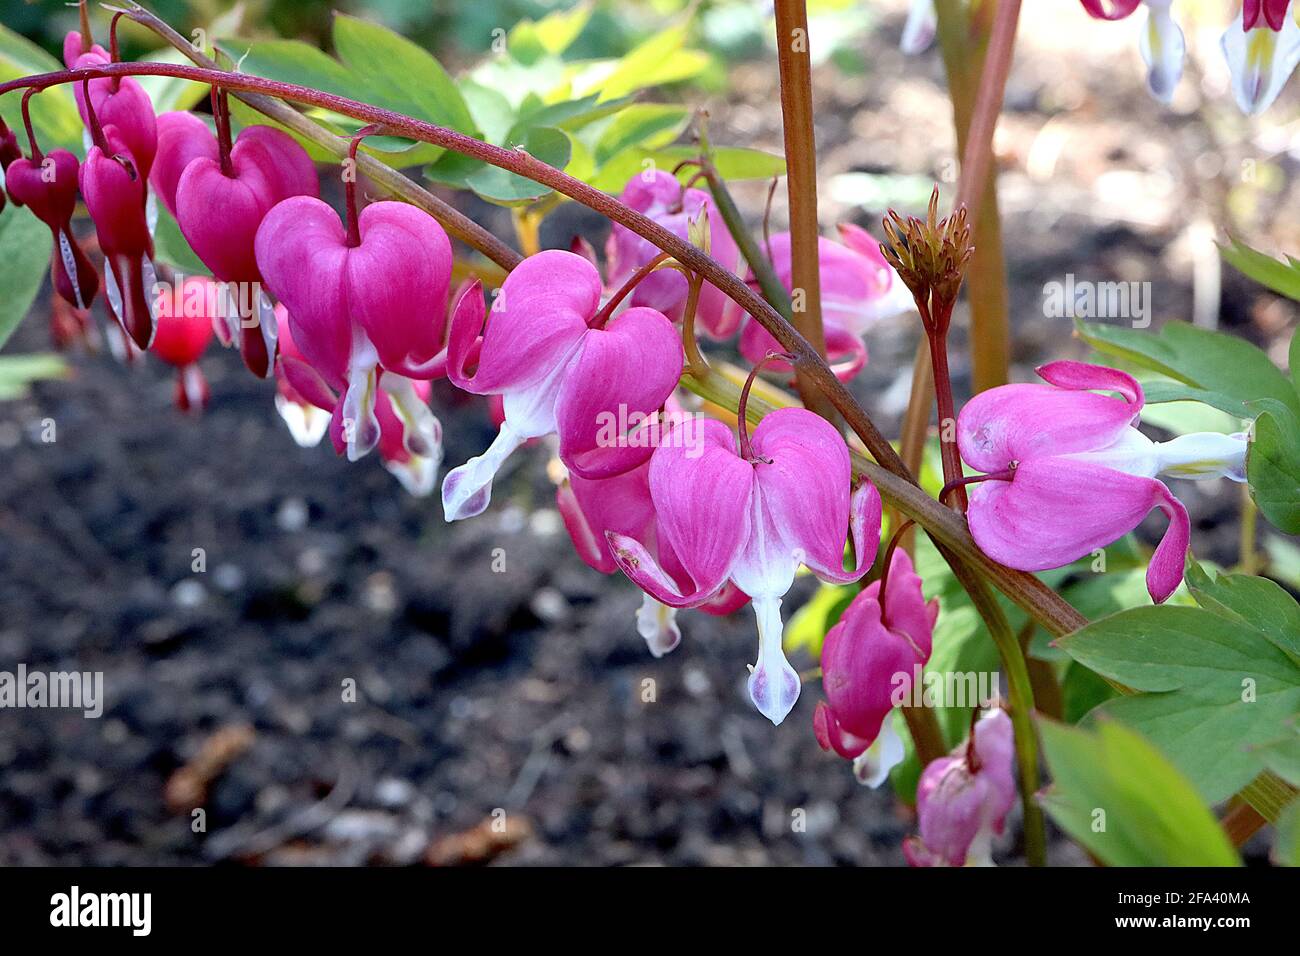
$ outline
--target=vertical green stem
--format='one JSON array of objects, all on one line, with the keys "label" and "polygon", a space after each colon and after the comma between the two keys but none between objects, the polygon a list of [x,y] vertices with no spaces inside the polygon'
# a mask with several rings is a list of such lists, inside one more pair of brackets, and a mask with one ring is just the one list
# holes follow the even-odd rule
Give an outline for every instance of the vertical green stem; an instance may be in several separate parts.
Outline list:
[{"label": "vertical green stem", "polygon": [[1253,575],[1259,573],[1259,564],[1257,548],[1257,538],[1258,510],[1247,484],[1243,483],[1240,487],[1241,512],[1239,542],[1239,569],[1241,573]]},{"label": "vertical green stem", "polygon": [[[1039,787],[1037,740],[1033,726],[1034,696],[1025,660],[1017,640],[999,604],[981,577],[969,566],[952,554],[950,562],[953,572],[968,593],[976,609],[986,624],[997,649],[1008,681],[1009,715],[1012,721],[1018,769],[1018,782],[1023,808],[1026,859],[1030,866],[1044,866],[1046,861],[1046,842],[1044,816],[1035,798]],[[936,541],[936,545],[949,557],[950,552]]]}]

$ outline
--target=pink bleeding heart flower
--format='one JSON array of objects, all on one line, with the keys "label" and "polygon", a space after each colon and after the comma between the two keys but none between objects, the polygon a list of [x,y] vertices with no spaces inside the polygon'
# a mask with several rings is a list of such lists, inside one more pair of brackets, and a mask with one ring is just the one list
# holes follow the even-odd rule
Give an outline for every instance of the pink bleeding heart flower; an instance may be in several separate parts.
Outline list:
[{"label": "pink bleeding heart flower", "polygon": [[375,407],[381,433],[378,452],[385,468],[398,479],[407,492],[416,497],[427,497],[435,489],[437,474],[442,458],[442,426],[427,405],[432,391],[430,381],[405,379],[390,373],[380,377],[381,393]]},{"label": "pink bleeding heart flower", "polygon": [[[117,128],[119,138],[131,155],[142,178],[147,180],[153,163],[157,147],[157,133],[156,120],[151,100],[141,85],[132,77],[100,77],[89,81],[89,101],[95,116],[93,122],[86,101],[85,84],[75,84],[74,91],[78,108],[83,122],[93,138],[93,125],[95,121],[104,128],[112,126]],[[92,52],[79,57],[72,68],[77,69],[103,66],[110,62],[109,57],[100,52]]]},{"label": "pink bleeding heart flower", "polygon": [[70,304],[83,311],[89,308],[99,288],[98,274],[76,240],[70,224],[76,208],[79,164],[74,154],[62,149],[56,149],[47,154],[34,154],[31,159],[20,157],[9,164],[5,177],[6,187],[16,204],[26,206],[50,228],[54,241],[51,263],[52,284],[59,296]]},{"label": "pink bleeding heart flower", "polygon": [[[278,355],[276,365],[276,408],[294,440],[301,447],[313,447],[318,445],[328,430],[336,398],[333,393],[310,368],[292,337],[287,309],[280,303],[273,308],[277,324]],[[327,404],[320,405],[309,400],[295,388],[285,370],[285,364],[290,361],[295,362],[312,374],[312,386],[325,389],[318,397]]]},{"label": "pink bleeding heart flower", "polygon": [[[654,170],[638,174],[627,182],[620,198],[622,202],[656,222],[683,240],[690,241],[690,223],[699,219],[702,210],[707,212],[709,229],[709,254],[728,270],[736,271],[740,261],[739,251],[708,192],[694,188],[684,189],[675,176],[663,171]],[[658,247],[623,225],[615,223],[608,239],[606,249],[609,288],[618,288],[640,268],[660,253]],[[630,306],[646,306],[661,312],[674,322],[682,318],[688,294],[688,280],[677,270],[667,269],[655,272],[639,283],[628,300]],[[696,327],[713,339],[725,339],[735,334],[741,315],[731,309],[729,297],[707,281],[702,288],[696,312]]]},{"label": "pink bleeding heart flower", "polygon": [[91,126],[96,132],[94,142],[79,170],[79,184],[109,268],[106,274],[106,291],[113,311],[124,330],[139,348],[147,349],[154,335],[156,320],[151,311],[150,300],[156,280],[153,264],[153,244],[145,212],[145,180],[133,156],[114,128]]},{"label": "pink bleeding heart flower", "polygon": [[502,395],[505,418],[496,439],[485,453],[448,473],[441,493],[448,522],[480,514],[489,504],[493,478],[507,457],[528,439],[558,432],[560,458],[571,473],[590,479],[607,478],[633,469],[648,459],[654,447],[642,434],[650,416],[665,404],[679,380],[684,359],[680,339],[667,317],[652,309],[638,306],[617,314],[602,328],[588,326],[596,320],[601,296],[600,274],[588,260],[567,251],[547,250],[526,259],[508,275],[488,317],[475,372],[466,370],[486,319],[483,298],[476,285],[461,296],[454,311],[448,343],[448,376],[459,388],[479,395]]},{"label": "pink bleeding heart flower", "polygon": [[345,229],[337,213],[326,203],[310,196],[296,196],[273,206],[258,228],[255,243],[256,261],[267,287],[286,306],[295,343],[328,387],[343,394],[338,413],[348,457],[354,461],[374,449],[382,432],[375,410],[379,371],[385,370],[405,379],[428,379],[444,373],[441,354],[447,325],[446,304],[452,265],[451,245],[441,226],[428,213],[398,201],[369,204]]},{"label": "pink bleeding heart flower", "polygon": [[[557,506],[574,546],[582,560],[592,568],[604,574],[615,573],[619,568],[605,534],[611,532],[644,541],[656,559],[683,589],[690,587],[690,580],[671,548],[657,532],[657,522],[649,485],[649,461],[630,471],[610,478],[593,480],[571,474],[557,491]],[[681,634],[676,622],[676,608],[660,603],[646,592],[636,618],[637,630],[655,657],[663,657],[680,643]],[[722,616],[731,613],[747,603],[748,597],[728,581],[718,592],[697,608],[708,613]]]},{"label": "pink bleeding heart flower", "polygon": [[100,58],[106,63],[111,60],[110,53],[100,44],[92,42],[88,44],[84,41],[80,31],[69,31],[65,36],[62,48],[63,61],[69,69],[75,68],[79,59],[84,55],[91,54]]},{"label": "pink bleeding heart flower", "polygon": [[[629,578],[658,601],[674,607],[695,607],[705,602],[728,581],[752,598],[758,624],[759,654],[747,685],[755,706],[776,725],[784,719],[798,698],[801,683],[783,654],[780,606],[801,564],[832,584],[859,580],[874,560],[880,531],[881,499],[873,485],[865,481],[850,496],[851,466],[848,450],[835,428],[813,413],[801,408],[785,408],[768,414],[754,431],[752,442],[742,427],[740,447],[728,427],[715,420],[704,420],[694,441],[669,441],[657,448],[650,463],[649,483],[656,514],[660,555],[668,544],[682,569],[676,576],[660,563],[645,542],[613,531],[607,534],[615,560]],[[857,562],[853,571],[843,570],[843,553],[851,529]],[[691,581],[688,588],[678,582],[684,576]]]},{"label": "pink bleeding heart flower", "polygon": [[86,0],[79,0],[78,4],[80,21],[78,30],[70,31],[65,35],[62,47],[63,62],[69,69],[73,68],[78,58],[87,53],[94,53],[103,57],[106,62],[110,59],[109,53],[100,45],[93,42]]},{"label": "pink bleeding heart flower", "polygon": [[[377,372],[373,411],[379,432],[376,447],[385,467],[413,496],[424,497],[432,492],[442,457],[442,426],[427,404],[432,389],[428,380],[413,380],[381,369]],[[343,415],[344,407],[331,387],[318,372],[292,348],[279,354],[277,405],[299,444],[310,444],[295,429],[296,418],[285,414],[286,405],[299,403],[329,412],[328,431],[336,451],[340,455],[348,453],[351,445],[351,427]],[[291,327],[293,321],[286,319],[286,327]]]},{"label": "pink bleeding heart flower", "polygon": [[154,163],[149,176],[150,185],[172,215],[176,217],[176,188],[187,166],[195,159],[204,158],[214,161],[219,160],[219,146],[216,138],[203,120],[190,111],[171,111],[158,116],[156,123],[158,143]]},{"label": "pink bleeding heart flower", "polygon": [[[227,307],[230,338],[238,343],[247,368],[260,378],[272,374],[277,332],[271,302],[261,290],[263,280],[255,252],[255,240],[265,216],[277,204],[294,196],[318,197],[319,186],[314,165],[305,150],[287,134],[264,125],[243,128],[227,157],[202,155],[208,147],[198,145],[205,137],[217,142],[204,125],[202,137],[193,127],[169,138],[169,145],[182,156],[193,154],[176,183],[174,197],[175,214],[181,230],[196,255],[231,292]],[[174,172],[177,156],[168,156],[164,180]]]},{"label": "pink bleeding heart flower", "polygon": [[[1244,437],[1206,433],[1186,435],[1164,443],[1151,442],[1136,427],[1144,401],[1142,388],[1132,376],[1113,368],[1059,360],[1036,370],[1048,384],[1012,384],[987,390],[969,401],[957,417],[957,443],[965,462],[991,477],[971,490],[968,517],[972,535],[988,556],[1019,570],[1036,571],[1063,566],[1128,534],[1154,508],[1162,509],[1170,523],[1148,567],[1147,588],[1156,604],[1165,601],[1180,584],[1190,539],[1190,523],[1185,507],[1156,476],[1162,473],[1187,478],[1227,477],[1243,482],[1247,444]],[[1118,398],[1095,394],[1094,390],[1116,391]]]},{"label": "pink bleeding heart flower", "polygon": [[1183,72],[1186,44],[1182,30],[1173,19],[1170,11],[1172,0],[1081,0],[1083,7],[1095,19],[1114,21],[1129,17],[1144,1],[1149,14],[1139,33],[1139,50],[1148,70],[1148,85],[1153,97],[1164,103],[1169,103]]},{"label": "pink bleeding heart flower", "polygon": [[197,364],[213,337],[213,321],[221,305],[220,290],[216,283],[204,277],[189,277],[175,287],[158,285],[154,310],[159,326],[149,350],[177,369],[175,399],[177,407],[183,411],[200,411],[209,403],[209,387]]},{"label": "pink bleeding heart flower", "polygon": [[1242,13],[1243,25],[1246,30],[1254,28],[1262,19],[1269,28],[1275,31],[1282,31],[1291,0],[1244,0]]},{"label": "pink bleeding heart flower", "polygon": [[[860,336],[876,322],[902,314],[914,308],[912,296],[880,251],[879,242],[861,227],[847,223],[840,226],[842,245],[824,237],[819,238],[819,268],[822,309],[828,358],[837,377],[844,381],[852,379],[867,362],[868,354]],[[752,363],[761,362],[768,353],[780,350],[780,346],[766,329],[751,319],[742,332],[738,350]],[[778,278],[787,291],[793,289],[791,239],[789,232],[772,235],[765,248]],[[774,371],[791,372],[788,363],[776,361],[769,365]],[[757,284],[751,276],[748,281],[757,289]]]},{"label": "pink bleeding heart flower", "polygon": [[1234,96],[1241,110],[1248,115],[1258,115],[1273,103],[1300,62],[1300,27],[1289,13],[1290,0],[1249,0],[1244,4],[1241,20],[1234,21],[1223,35],[1221,45],[1229,65]]},{"label": "pink bleeding heart flower", "polygon": [[919,836],[904,841],[904,853],[910,865],[919,867],[981,865],[992,865],[991,850],[993,837],[1003,832],[1006,815],[1017,798],[1014,776],[1014,735],[1010,718],[1001,708],[987,712],[975,725],[972,740],[962,744],[948,756],[932,761],[923,771],[917,787],[917,808]]},{"label": "pink bleeding heart flower", "polygon": [[883,783],[892,768],[904,758],[903,744],[888,719],[899,700],[910,699],[912,688],[931,652],[933,630],[939,611],[939,600],[924,601],[920,580],[906,551],[899,549],[893,553],[885,580],[884,607],[880,599],[881,581],[874,582],[856,596],[825,637],[820,658],[827,701],[818,703],[814,718],[814,731],[820,746],[854,762],[854,771],[859,781],[874,788]]}]

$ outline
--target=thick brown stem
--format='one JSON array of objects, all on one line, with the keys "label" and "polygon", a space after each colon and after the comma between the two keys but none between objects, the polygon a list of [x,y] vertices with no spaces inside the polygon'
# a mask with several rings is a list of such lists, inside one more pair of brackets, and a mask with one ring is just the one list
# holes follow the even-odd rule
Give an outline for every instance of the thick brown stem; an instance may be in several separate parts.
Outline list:
[{"label": "thick brown stem", "polygon": [[953,505],[962,512],[966,511],[967,501],[965,489],[959,484],[963,476],[963,467],[956,439],[956,418],[947,358],[946,335],[941,331],[929,336],[929,348],[933,371],[933,379],[939,418],[940,446],[945,486],[955,486],[952,497]]},{"label": "thick brown stem", "polygon": [[[791,243],[792,294],[797,304],[793,311],[793,324],[824,360],[826,353],[821,307],[819,261],[819,229],[817,215],[816,153],[813,119],[811,68],[807,14],[805,0],[775,0],[776,41],[778,57]],[[796,385],[805,406],[826,417],[832,417],[829,403],[806,372],[796,368]]]},{"label": "thick brown stem", "polygon": [[[966,157],[976,107],[977,85],[983,86],[985,54],[979,35],[992,32],[987,23],[1002,5],[992,1],[981,6],[978,22],[973,22],[960,0],[936,0],[939,36],[953,109],[959,151],[963,155],[962,178],[958,186],[972,221],[975,252],[966,277],[971,310],[971,347],[973,390],[978,392],[1007,382],[1009,361],[1009,332],[1006,270],[997,202],[996,178],[988,174],[989,160],[985,160],[982,181],[976,181],[972,164]],[[995,101],[1001,105],[1001,87]],[[992,126],[987,134],[991,145]]]}]

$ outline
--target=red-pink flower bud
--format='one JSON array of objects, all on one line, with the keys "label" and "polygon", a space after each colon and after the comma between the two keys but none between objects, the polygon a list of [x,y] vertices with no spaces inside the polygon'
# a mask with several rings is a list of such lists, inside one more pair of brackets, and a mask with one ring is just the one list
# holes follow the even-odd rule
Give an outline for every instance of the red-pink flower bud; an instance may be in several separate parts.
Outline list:
[{"label": "red-pink flower bud", "polygon": [[991,865],[991,844],[994,836],[1002,833],[1006,816],[1016,798],[1013,724],[1005,711],[997,708],[985,714],[975,725],[973,742],[964,742],[948,756],[932,761],[923,772],[917,786],[917,808],[919,835],[904,842],[904,853],[911,866],[940,866]]},{"label": "red-pink flower bud", "polygon": [[71,305],[83,310],[89,308],[98,290],[98,275],[78,243],[71,229],[71,220],[76,208],[79,165],[75,156],[66,150],[56,149],[37,160],[20,158],[11,163],[6,173],[6,187],[18,205],[25,205],[50,228],[54,241],[51,263],[52,283],[58,295]]},{"label": "red-pink flower bud", "polygon": [[212,280],[201,277],[186,278],[178,289],[159,285],[154,310],[159,325],[149,350],[177,369],[176,404],[182,411],[200,411],[206,406],[209,395],[208,384],[196,364],[212,340],[214,318],[221,304],[221,290]]},{"label": "red-pink flower bud", "polygon": [[115,314],[134,342],[141,348],[149,348],[156,324],[151,311],[151,298],[155,279],[152,261],[153,245],[144,210],[145,181],[133,157],[112,126],[103,130],[104,145],[92,145],[79,171],[80,187],[110,270],[106,274],[108,298]]},{"label": "red-pink flower bud", "polygon": [[[697,188],[685,189],[675,176],[667,172],[655,170],[637,174],[627,182],[620,197],[623,203],[653,220],[683,240],[690,242],[690,223],[698,220],[702,213],[708,216],[709,254],[728,270],[735,270],[740,262],[739,251],[710,194]],[[608,286],[617,288],[661,252],[653,243],[617,222],[612,228],[606,247]],[[688,294],[688,283],[680,272],[669,269],[655,272],[639,283],[628,301],[631,306],[646,306],[661,312],[674,322],[682,318]],[[696,327],[712,338],[725,340],[735,333],[742,314],[730,308],[730,299],[712,284],[706,282],[702,288],[696,314]]]},{"label": "red-pink flower bud", "polygon": [[[90,102],[96,119],[101,127],[116,126],[121,142],[131,154],[142,179],[147,179],[153,163],[157,147],[157,132],[155,116],[150,98],[138,81],[130,77],[102,77],[89,80]],[[73,88],[81,118],[88,131],[93,132],[94,122],[85,100],[85,86],[79,82]],[[91,52],[78,58],[73,68],[101,67],[109,62],[109,58],[101,53]]]},{"label": "red-pink flower bud", "polygon": [[904,549],[895,550],[885,582],[886,592],[882,609],[879,580],[858,594],[824,638],[821,659],[826,703],[819,703],[814,718],[814,730],[820,746],[852,761],[859,780],[877,787],[902,756],[902,747],[887,719],[902,695],[910,698],[915,677],[930,657],[933,629],[939,610],[937,598],[927,603],[922,596],[921,581]]}]

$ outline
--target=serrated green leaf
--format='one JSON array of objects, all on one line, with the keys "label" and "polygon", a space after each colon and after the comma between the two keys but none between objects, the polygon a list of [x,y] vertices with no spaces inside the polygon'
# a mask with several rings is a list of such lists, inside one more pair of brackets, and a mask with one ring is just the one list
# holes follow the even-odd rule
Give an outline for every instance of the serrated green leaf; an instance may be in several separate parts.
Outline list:
[{"label": "serrated green leaf", "polygon": [[1102,721],[1095,733],[1042,719],[1038,722],[1054,784],[1039,800],[1057,824],[1108,866],[1237,866],[1241,863],[1226,835],[1195,790],[1162,753],[1135,732],[1113,721]]},{"label": "serrated green leaf", "polygon": [[1057,642],[1070,657],[1104,676],[1143,693],[1108,701],[1096,713],[1113,717],[1140,731],[1173,760],[1210,802],[1217,802],[1237,792],[1265,768],[1252,746],[1272,739],[1286,720],[1300,710],[1300,667],[1262,633],[1244,622],[1231,621],[1201,608],[1160,606],[1131,609],[1094,622]]},{"label": "serrated green leaf", "polygon": [[1256,419],[1247,455],[1247,474],[1252,496],[1261,513],[1277,528],[1291,534],[1300,534],[1300,418],[1284,407],[1276,406]]},{"label": "serrated green leaf", "polygon": [[[512,205],[533,201],[551,192],[549,188],[518,175],[491,165],[485,165],[465,177],[465,184],[483,198],[494,203]],[[511,147],[521,147],[534,157],[552,166],[563,169],[570,160],[571,150],[569,137],[564,131],[549,127],[533,127],[524,132],[517,140],[513,133],[504,145]]]},{"label": "serrated green leaf", "polygon": [[363,19],[336,12],[332,37],[336,53],[351,73],[363,82],[371,96],[365,98],[370,102],[471,135],[476,132],[474,121],[457,85],[435,57],[417,45],[387,28]]},{"label": "serrated green leaf", "polygon": [[49,229],[27,209],[7,203],[0,217],[0,348],[7,341],[29,310],[48,271],[53,241]]},{"label": "serrated green leaf", "polygon": [[1243,274],[1280,295],[1300,302],[1300,265],[1293,259],[1288,262],[1282,262],[1249,246],[1234,237],[1228,244],[1219,244],[1224,259]]},{"label": "serrated green leaf", "polygon": [[1300,656],[1300,605],[1278,584],[1266,578],[1252,575],[1219,573],[1214,577],[1195,561],[1188,561],[1187,584],[1192,595],[1201,607],[1230,620],[1241,621],[1257,629],[1284,651]]},{"label": "serrated green leaf", "polygon": [[582,92],[595,92],[598,88],[601,100],[618,99],[645,88],[686,79],[696,75],[708,65],[710,58],[703,52],[685,49],[688,25],[681,23],[670,27],[647,39],[617,61],[613,69],[598,84]]},{"label": "serrated green leaf", "polygon": [[599,166],[629,147],[639,147],[651,150],[666,146],[676,138],[688,123],[690,114],[684,106],[648,103],[631,105],[619,112],[603,130],[594,147],[595,162]]},{"label": "serrated green leaf", "polygon": [[592,13],[592,4],[583,2],[569,9],[555,11],[536,21],[530,20],[520,21],[508,34],[507,49],[511,56],[525,64],[534,62],[543,55],[559,56],[576,40],[589,21]]}]

